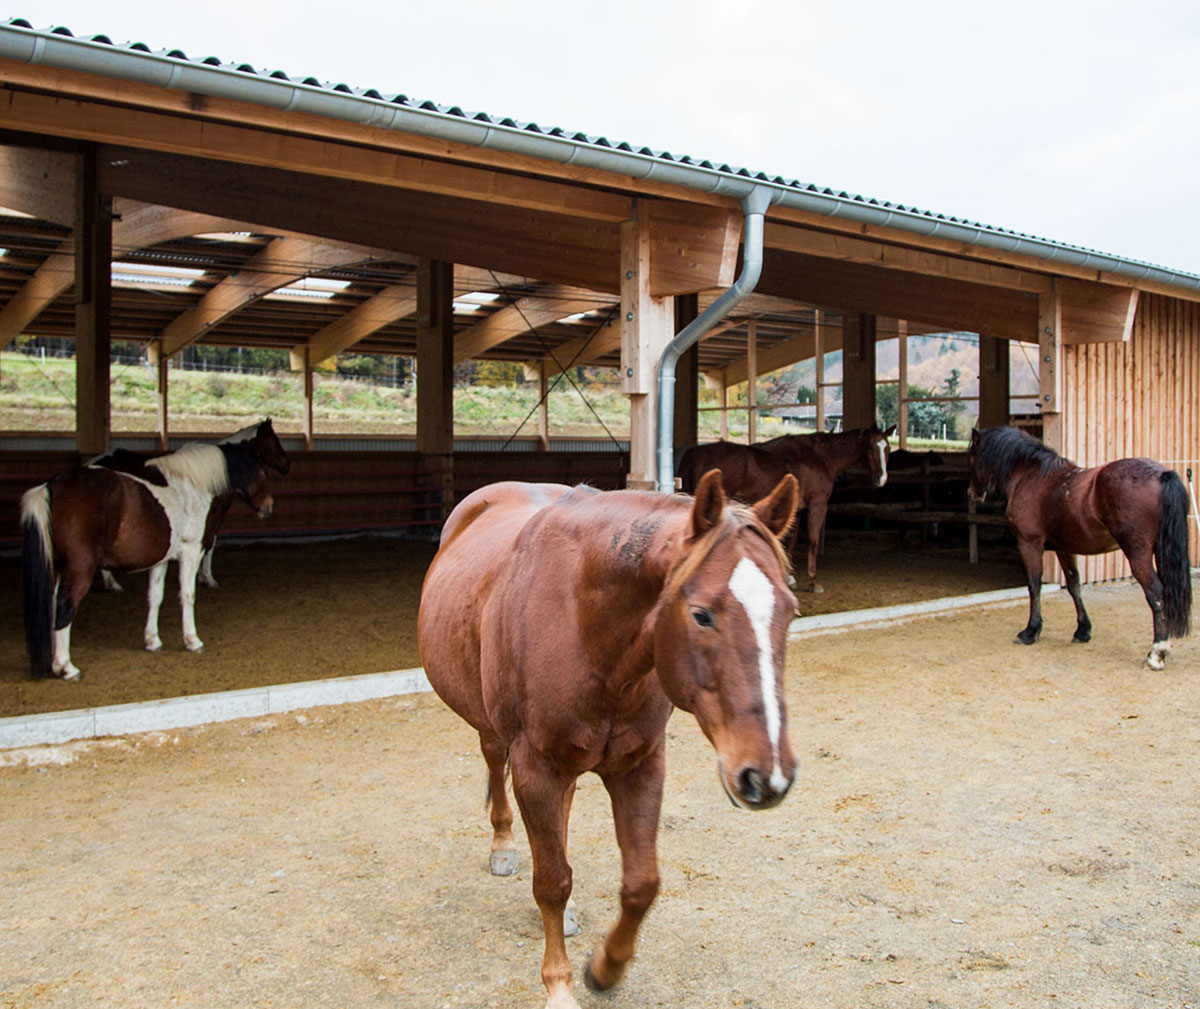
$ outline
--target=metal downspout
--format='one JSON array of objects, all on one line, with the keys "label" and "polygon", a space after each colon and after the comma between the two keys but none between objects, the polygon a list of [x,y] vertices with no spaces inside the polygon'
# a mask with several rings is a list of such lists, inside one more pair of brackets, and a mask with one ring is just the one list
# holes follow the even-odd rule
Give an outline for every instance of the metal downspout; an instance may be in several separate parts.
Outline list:
[{"label": "metal downspout", "polygon": [[665,348],[658,362],[657,384],[657,490],[671,494],[674,490],[674,399],[676,366],[679,358],[742,300],[754,291],[761,275],[763,260],[764,219],[766,211],[776,197],[776,192],[765,186],[756,186],[741,201],[744,216],[743,257],[742,271],[731,287],[724,292],[702,313],[682,330]]}]

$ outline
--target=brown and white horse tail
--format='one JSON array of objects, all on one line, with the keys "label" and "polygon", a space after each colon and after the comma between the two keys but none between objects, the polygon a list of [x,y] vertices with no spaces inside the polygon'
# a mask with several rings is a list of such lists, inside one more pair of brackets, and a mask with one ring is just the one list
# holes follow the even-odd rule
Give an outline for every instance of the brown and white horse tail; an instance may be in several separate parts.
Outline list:
[{"label": "brown and white horse tail", "polygon": [[53,551],[50,529],[50,494],[48,485],[44,484],[28,490],[21,499],[21,520],[23,536],[22,573],[24,596],[24,617],[27,648],[33,677],[51,676],[53,656],[53,616],[55,597],[55,581],[53,569]]},{"label": "brown and white horse tail", "polygon": [[1169,637],[1183,636],[1189,632],[1192,603],[1192,589],[1188,548],[1188,532],[1187,523],[1189,507],[1188,494],[1178,474],[1172,470],[1165,470],[1161,476],[1161,514],[1155,552],[1159,577],[1163,584],[1163,612]]}]

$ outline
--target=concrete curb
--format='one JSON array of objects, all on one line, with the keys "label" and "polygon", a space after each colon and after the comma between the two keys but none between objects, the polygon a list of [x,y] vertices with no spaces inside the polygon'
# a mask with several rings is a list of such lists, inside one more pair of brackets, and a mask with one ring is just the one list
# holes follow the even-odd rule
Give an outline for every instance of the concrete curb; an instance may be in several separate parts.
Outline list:
[{"label": "concrete curb", "polygon": [[[1022,587],[989,591],[961,596],[922,601],[914,603],[796,618],[789,626],[789,637],[826,632],[836,632],[874,627],[942,613],[968,607],[993,605],[1028,600],[1028,590]],[[1042,595],[1059,591],[1060,585],[1051,584],[1042,586]]]},{"label": "concrete curb", "polygon": [[340,704],[432,690],[422,668],[387,672],[91,708],[4,718],[0,720],[0,750],[97,737],[166,730],[249,717],[260,717],[305,708]]},{"label": "concrete curb", "polygon": [[[327,706],[432,690],[422,668],[411,669],[84,709],[0,718],[0,750],[100,737],[167,730],[250,717],[262,717],[303,708]],[[789,637],[821,633],[832,633],[886,624],[973,606],[1007,603],[1028,598],[1026,588],[1014,588],[900,605],[798,618],[789,625]],[[1058,589],[1057,585],[1046,585],[1043,593]]]}]

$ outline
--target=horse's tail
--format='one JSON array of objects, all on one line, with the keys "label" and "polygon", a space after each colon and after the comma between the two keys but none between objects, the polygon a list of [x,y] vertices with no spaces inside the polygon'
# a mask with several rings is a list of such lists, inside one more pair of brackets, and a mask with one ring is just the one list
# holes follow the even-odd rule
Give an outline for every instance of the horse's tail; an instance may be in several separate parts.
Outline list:
[{"label": "horse's tail", "polygon": [[1163,603],[1167,634],[1173,638],[1189,633],[1192,602],[1192,589],[1188,548],[1188,521],[1189,499],[1181,479],[1174,470],[1166,470],[1161,476],[1161,514],[1155,552],[1159,577],[1164,586]]},{"label": "horse's tail", "polygon": [[52,671],[53,647],[52,643],[55,584],[53,569],[53,552],[50,529],[50,488],[44,484],[26,491],[21,500],[21,520],[23,536],[22,570],[24,597],[24,616],[26,640],[32,675],[36,677],[49,676]]}]

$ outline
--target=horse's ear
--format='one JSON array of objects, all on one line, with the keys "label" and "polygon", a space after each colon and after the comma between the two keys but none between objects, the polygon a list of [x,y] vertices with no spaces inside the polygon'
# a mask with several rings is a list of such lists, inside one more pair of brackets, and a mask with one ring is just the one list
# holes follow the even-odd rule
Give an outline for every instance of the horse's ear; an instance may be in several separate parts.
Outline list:
[{"label": "horse's ear", "polygon": [[978,445],[980,438],[980,432],[978,428],[972,428],[971,432],[970,443],[973,446]]},{"label": "horse's ear", "polygon": [[695,491],[692,512],[692,523],[693,535],[699,535],[707,531],[717,524],[726,502],[721,479],[721,470],[714,468],[705,473],[698,483]]},{"label": "horse's ear", "polygon": [[885,438],[891,438],[895,434],[897,427],[893,424],[886,430],[882,432],[882,433]]},{"label": "horse's ear", "polygon": [[799,494],[797,478],[788,472],[771,493],[752,507],[759,520],[778,538],[782,537],[789,529],[796,515],[799,504]]}]

